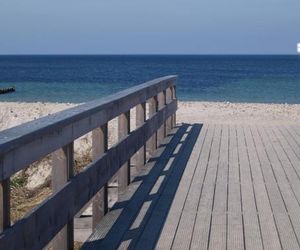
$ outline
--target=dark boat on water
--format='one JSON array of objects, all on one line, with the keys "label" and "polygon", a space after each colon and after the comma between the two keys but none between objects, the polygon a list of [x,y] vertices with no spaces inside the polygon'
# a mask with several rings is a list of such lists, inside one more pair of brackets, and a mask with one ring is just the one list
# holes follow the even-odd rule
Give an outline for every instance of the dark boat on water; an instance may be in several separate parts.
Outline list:
[{"label": "dark boat on water", "polygon": [[15,92],[15,87],[11,87],[9,88],[0,88],[0,94],[4,94],[12,92]]}]

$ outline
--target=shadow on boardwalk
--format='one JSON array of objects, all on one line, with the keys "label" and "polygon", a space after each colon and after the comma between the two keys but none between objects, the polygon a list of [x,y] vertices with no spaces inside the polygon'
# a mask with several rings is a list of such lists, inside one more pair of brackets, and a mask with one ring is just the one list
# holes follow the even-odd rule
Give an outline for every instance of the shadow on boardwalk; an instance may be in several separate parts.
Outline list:
[{"label": "shadow on boardwalk", "polygon": [[201,124],[184,124],[178,127],[168,136],[155,155],[134,179],[126,192],[120,196],[119,200],[98,226],[95,232],[84,245],[82,249],[113,249],[120,248],[153,249],[159,238],[177,189],[189,158],[202,127]]}]

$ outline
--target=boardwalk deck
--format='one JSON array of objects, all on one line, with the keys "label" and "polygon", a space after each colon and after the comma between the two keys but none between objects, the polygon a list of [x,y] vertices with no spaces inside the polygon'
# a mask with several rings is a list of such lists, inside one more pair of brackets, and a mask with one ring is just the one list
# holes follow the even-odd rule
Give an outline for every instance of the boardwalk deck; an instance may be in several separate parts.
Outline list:
[{"label": "boardwalk deck", "polygon": [[151,160],[142,168],[126,192],[120,196],[120,199],[97,227],[95,232],[84,245],[82,249],[228,249],[300,249],[300,126],[253,126],[233,124],[184,124],[173,130]]}]

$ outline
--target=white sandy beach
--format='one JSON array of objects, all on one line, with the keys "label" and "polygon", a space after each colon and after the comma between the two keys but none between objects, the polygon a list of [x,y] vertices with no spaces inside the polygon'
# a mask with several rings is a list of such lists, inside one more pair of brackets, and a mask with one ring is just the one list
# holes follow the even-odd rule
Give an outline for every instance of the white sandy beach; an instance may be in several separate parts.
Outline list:
[{"label": "white sandy beach", "polygon": [[[183,122],[188,123],[223,122],[230,123],[267,124],[288,123],[300,123],[300,104],[268,104],[246,103],[213,102],[212,102],[178,102],[177,121],[179,123]],[[77,104],[65,103],[46,103],[36,102],[34,103],[0,102],[0,131],[20,124],[32,120],[72,107]]]},{"label": "white sandy beach", "polygon": [[[285,104],[267,104],[214,102],[179,102],[177,114],[177,123],[240,123],[252,125],[257,124],[300,124],[300,104],[291,105]],[[63,103],[22,103],[2,102],[0,105],[0,131],[23,123],[44,116],[75,106],[77,104]],[[48,157],[34,166],[26,170],[26,174],[28,178],[27,188],[34,189],[43,184],[51,175],[51,159]],[[75,141],[75,158],[79,161],[90,158],[91,150],[91,135],[89,134]],[[117,130],[117,123],[115,118],[109,125],[109,144],[116,142]],[[132,124],[135,115],[132,111]]]},{"label": "white sandy beach", "polygon": [[252,125],[262,124],[279,124],[283,123],[296,124],[300,124],[300,104],[275,104],[253,103],[241,103],[219,102],[179,102],[179,107],[177,114],[178,122],[199,123],[236,123],[234,124],[240,123]]}]

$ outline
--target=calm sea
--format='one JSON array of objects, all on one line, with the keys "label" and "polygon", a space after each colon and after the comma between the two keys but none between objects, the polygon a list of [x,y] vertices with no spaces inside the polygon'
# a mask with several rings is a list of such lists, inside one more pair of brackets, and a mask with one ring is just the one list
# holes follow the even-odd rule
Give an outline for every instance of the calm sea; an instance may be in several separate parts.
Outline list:
[{"label": "calm sea", "polygon": [[183,100],[246,102],[287,103],[300,103],[300,56],[295,56],[0,56],[0,87],[7,87],[15,85],[17,92],[0,96],[0,101],[24,101],[29,102],[36,101],[59,102],[84,102],[114,93],[118,91],[154,78],[174,74],[178,74],[178,97]]}]

